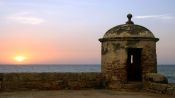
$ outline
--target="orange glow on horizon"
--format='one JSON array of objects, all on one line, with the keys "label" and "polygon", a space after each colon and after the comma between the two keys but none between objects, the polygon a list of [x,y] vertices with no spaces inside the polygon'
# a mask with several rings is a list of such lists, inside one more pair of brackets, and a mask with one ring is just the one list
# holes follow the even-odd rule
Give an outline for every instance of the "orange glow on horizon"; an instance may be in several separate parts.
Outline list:
[{"label": "orange glow on horizon", "polygon": [[[49,63],[53,64],[58,63],[64,64],[62,63],[82,63],[88,61],[85,59],[92,59],[90,58],[96,56],[94,52],[88,51],[85,50],[91,50],[91,46],[90,48],[81,48],[77,46],[76,45],[76,48],[74,44],[70,44],[66,41],[63,43],[59,42],[61,41],[55,42],[52,40],[48,40],[32,38],[30,39],[24,38],[26,39],[20,39],[19,37],[17,38],[13,38],[4,40],[0,39],[1,47],[0,51],[1,53],[0,60],[0,64],[44,64]],[[21,57],[16,57],[18,56],[23,56]],[[83,51],[80,49],[84,49]],[[82,44],[79,45],[82,46]],[[75,52],[78,51],[80,52]],[[79,51],[80,50],[82,51]],[[95,55],[92,55],[93,54]]]}]

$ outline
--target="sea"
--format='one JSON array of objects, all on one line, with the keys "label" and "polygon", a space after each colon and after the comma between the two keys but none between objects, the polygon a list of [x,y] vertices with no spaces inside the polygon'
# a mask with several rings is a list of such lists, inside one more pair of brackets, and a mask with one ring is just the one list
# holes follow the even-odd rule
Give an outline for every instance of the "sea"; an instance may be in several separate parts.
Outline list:
[{"label": "sea", "polygon": [[[0,68],[0,73],[10,73],[15,72],[19,73],[24,72],[39,72],[37,73],[42,72],[101,72],[101,65],[99,64],[72,64],[74,65],[68,64],[35,64],[25,65],[21,64],[13,65],[2,65],[1,63]],[[175,65],[158,65],[158,73],[159,73],[166,76],[168,79],[169,83],[175,83]]]}]

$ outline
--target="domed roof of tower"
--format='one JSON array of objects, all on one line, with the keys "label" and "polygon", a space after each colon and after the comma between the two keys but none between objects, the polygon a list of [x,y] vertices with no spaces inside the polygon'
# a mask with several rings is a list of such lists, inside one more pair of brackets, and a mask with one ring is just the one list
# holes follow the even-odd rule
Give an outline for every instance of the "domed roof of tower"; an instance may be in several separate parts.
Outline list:
[{"label": "domed roof of tower", "polygon": [[112,28],[106,32],[103,38],[108,38],[123,37],[144,37],[151,38],[155,38],[152,32],[146,28],[142,26],[134,24],[135,23],[131,21],[132,15],[133,14],[129,14],[127,15],[128,19],[128,22],[127,20],[126,24],[119,25]]}]

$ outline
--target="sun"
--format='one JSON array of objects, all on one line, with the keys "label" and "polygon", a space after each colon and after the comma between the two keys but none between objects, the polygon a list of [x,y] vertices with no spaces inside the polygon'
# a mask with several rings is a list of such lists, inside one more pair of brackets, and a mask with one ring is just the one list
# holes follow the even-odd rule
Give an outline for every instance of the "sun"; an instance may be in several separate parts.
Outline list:
[{"label": "sun", "polygon": [[26,58],[27,57],[21,56],[16,56],[15,59],[17,62],[23,62]]}]

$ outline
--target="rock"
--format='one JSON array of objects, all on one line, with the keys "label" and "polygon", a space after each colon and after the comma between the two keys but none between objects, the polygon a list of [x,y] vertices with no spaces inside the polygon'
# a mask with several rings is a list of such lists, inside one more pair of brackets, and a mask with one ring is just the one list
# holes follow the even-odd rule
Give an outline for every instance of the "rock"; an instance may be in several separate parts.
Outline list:
[{"label": "rock", "polygon": [[144,77],[144,81],[147,82],[151,82],[158,83],[167,84],[168,83],[168,79],[163,75],[156,73],[147,73]]},{"label": "rock", "polygon": [[167,88],[167,94],[170,95],[174,95],[175,97],[175,87],[169,87],[171,88]]}]

